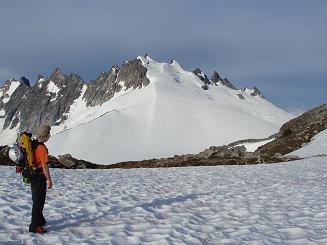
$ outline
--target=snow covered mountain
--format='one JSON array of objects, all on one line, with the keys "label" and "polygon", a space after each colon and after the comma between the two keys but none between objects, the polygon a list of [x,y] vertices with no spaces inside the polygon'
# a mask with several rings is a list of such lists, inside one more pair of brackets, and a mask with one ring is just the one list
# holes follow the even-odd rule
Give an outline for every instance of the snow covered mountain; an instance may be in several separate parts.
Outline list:
[{"label": "snow covered mountain", "polygon": [[72,74],[68,76],[61,73],[58,69],[48,78],[41,76],[32,88],[20,81],[13,80],[7,81],[5,87],[0,88],[0,144],[6,144],[13,140],[17,130],[26,129],[34,132],[41,123],[53,124],[52,137],[49,143],[50,153],[54,155],[69,153],[75,157],[94,162],[106,164],[122,161],[165,157],[177,154],[196,153],[212,145],[220,145],[246,138],[263,138],[277,132],[281,125],[293,116],[268,102],[256,88],[251,89],[237,90],[231,82],[226,79],[221,79],[216,71],[210,80],[199,68],[192,72],[186,71],[174,59],[170,64],[157,62],[147,56],[124,62],[121,67],[113,66],[110,71],[101,73],[97,80],[87,84],[81,80],[79,76]]}]

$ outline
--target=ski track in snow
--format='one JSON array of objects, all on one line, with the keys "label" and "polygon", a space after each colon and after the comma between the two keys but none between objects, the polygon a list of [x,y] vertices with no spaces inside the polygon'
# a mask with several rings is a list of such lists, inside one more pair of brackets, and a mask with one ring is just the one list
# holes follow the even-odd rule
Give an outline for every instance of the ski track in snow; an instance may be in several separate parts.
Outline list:
[{"label": "ski track in snow", "polygon": [[28,233],[30,218],[31,199],[29,186],[24,185],[20,176],[16,174],[13,167],[0,167],[2,175],[0,186],[0,244],[7,244],[327,244],[327,157],[318,157],[293,162],[264,165],[198,167],[159,169],[73,170],[51,169],[54,182],[53,189],[49,190],[44,213],[47,220],[49,233],[42,235]]}]

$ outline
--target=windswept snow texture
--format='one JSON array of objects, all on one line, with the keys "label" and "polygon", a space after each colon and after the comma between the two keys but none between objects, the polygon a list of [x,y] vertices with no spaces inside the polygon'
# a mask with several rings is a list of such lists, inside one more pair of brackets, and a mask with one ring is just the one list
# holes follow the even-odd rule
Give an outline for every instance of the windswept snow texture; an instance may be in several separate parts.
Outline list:
[{"label": "windswept snow texture", "polygon": [[320,155],[326,155],[327,153],[327,130],[324,130],[316,135],[312,138],[310,143],[303,147],[289,154],[290,155],[296,155],[300,157],[308,157]]},{"label": "windswept snow texture", "polygon": [[[257,96],[251,96],[248,91],[234,90],[222,85],[211,85],[209,90],[202,89],[203,82],[191,72],[186,71],[175,61],[171,64],[157,62],[148,57],[139,57],[148,71],[146,76],[150,79],[150,84],[140,89],[119,92],[110,100],[100,106],[87,108],[81,96],[71,107],[71,111],[66,121],[61,125],[53,128],[52,137],[49,142],[50,152],[55,155],[69,153],[78,158],[102,164],[109,164],[124,161],[168,157],[182,154],[197,153],[213,145],[223,145],[237,140],[249,138],[264,138],[278,131],[280,126],[291,118],[291,115],[273,105],[266,100]],[[241,93],[246,100],[240,100],[236,93]]]},{"label": "windswept snow texture", "polygon": [[73,170],[51,169],[54,183],[53,189],[48,191],[44,213],[48,221],[48,235],[36,235],[28,232],[31,208],[31,196],[29,186],[23,185],[20,176],[16,175],[13,167],[0,167],[2,175],[0,185],[0,238],[1,244],[159,244],[327,244],[327,157],[319,157],[292,162],[264,165],[200,167],[157,169],[105,170]]}]

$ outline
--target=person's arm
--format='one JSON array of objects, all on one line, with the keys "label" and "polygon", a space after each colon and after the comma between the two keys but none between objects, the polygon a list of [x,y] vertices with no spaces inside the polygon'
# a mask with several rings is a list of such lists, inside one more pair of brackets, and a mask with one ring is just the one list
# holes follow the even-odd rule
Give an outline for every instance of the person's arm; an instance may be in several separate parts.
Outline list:
[{"label": "person's arm", "polygon": [[48,164],[49,161],[48,152],[47,148],[44,146],[39,146],[37,149],[38,154],[39,152],[40,161],[42,164],[42,166],[43,172],[47,180],[47,184],[49,190],[50,189],[52,188],[52,180],[51,178],[49,169]]},{"label": "person's arm", "polygon": [[49,190],[50,189],[52,188],[52,180],[50,174],[49,168],[47,162],[45,162],[42,164],[43,172],[47,180],[47,184]]}]

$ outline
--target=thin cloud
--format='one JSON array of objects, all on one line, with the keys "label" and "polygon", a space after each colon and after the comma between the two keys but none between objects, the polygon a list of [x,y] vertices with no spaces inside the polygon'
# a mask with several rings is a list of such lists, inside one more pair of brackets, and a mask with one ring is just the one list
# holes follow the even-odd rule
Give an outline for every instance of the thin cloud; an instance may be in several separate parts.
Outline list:
[{"label": "thin cloud", "polygon": [[[112,64],[121,64],[125,60],[147,53],[153,58],[161,62],[169,62],[171,58],[176,58],[188,71],[199,67],[210,76],[214,70],[241,86],[250,86],[250,84],[259,84],[265,94],[273,99],[273,104],[284,98],[281,92],[283,87],[264,91],[275,77],[276,84],[283,80],[290,87],[296,87],[300,81],[310,81],[313,77],[319,81],[327,76],[327,35],[325,31],[327,1],[317,1],[313,3],[306,1],[261,1],[257,0],[241,1],[177,1],[169,0],[162,2],[147,0],[133,1],[124,0],[115,2],[100,0],[95,3],[86,0],[72,1],[59,0],[54,2],[37,0],[25,1],[12,0],[2,3],[0,11],[0,28],[2,36],[0,47],[0,66],[16,72],[0,72],[0,83],[12,76],[27,76],[33,83],[39,73],[49,75],[55,67],[59,67],[66,73],[79,73],[85,81],[95,79],[102,70],[108,70]],[[309,103],[320,103],[324,101],[320,98],[310,98]],[[327,90],[327,84],[320,84],[318,90]],[[288,102],[297,105],[295,97]]]}]

